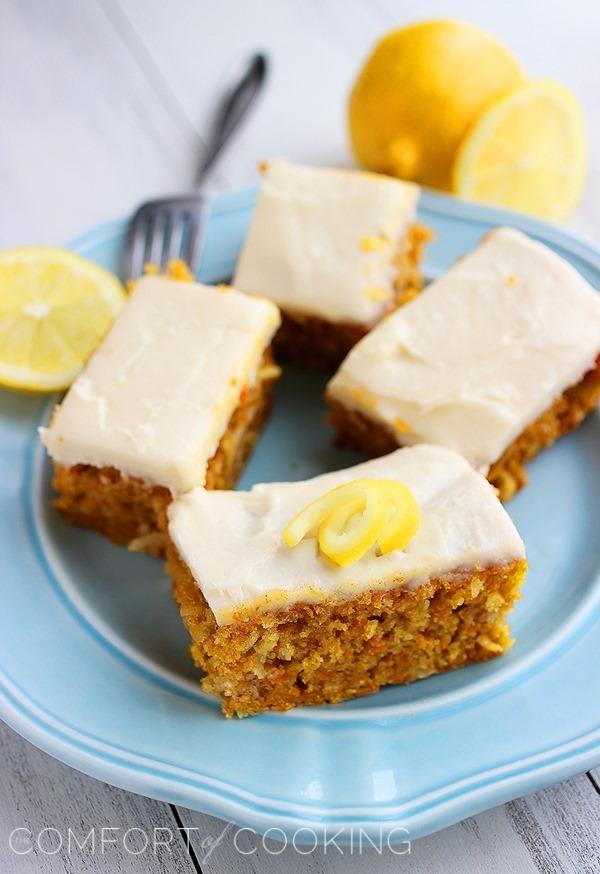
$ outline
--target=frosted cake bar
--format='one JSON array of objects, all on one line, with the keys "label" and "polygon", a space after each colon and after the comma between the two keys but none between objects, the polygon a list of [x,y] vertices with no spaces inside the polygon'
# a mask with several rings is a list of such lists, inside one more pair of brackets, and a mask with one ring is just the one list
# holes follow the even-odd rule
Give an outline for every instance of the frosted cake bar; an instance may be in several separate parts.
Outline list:
[{"label": "frosted cake bar", "polygon": [[[383,458],[303,482],[255,485],[250,492],[210,492],[200,487],[178,498],[169,508],[168,568],[173,579],[175,597],[192,640],[191,652],[196,664],[206,672],[202,688],[220,696],[225,715],[248,716],[264,710],[283,710],[299,705],[335,702],[376,691],[383,684],[404,683],[501,654],[511,643],[505,616],[518,596],[526,568],[524,545],[489,483],[458,454],[442,447],[424,445],[396,451]],[[410,488],[420,508],[420,528],[406,547],[381,554],[374,547],[352,565],[342,568],[320,553],[313,536],[290,548],[281,535],[290,519],[306,504],[335,487],[359,478],[394,480]]]},{"label": "frosted cake bar", "polygon": [[304,167],[275,159],[265,166],[262,186],[233,281],[240,291],[262,294],[277,303],[283,314],[283,323],[275,341],[277,353],[299,364],[336,366],[353,345],[388,312],[415,296],[421,287],[419,264],[423,245],[430,233],[415,222],[419,190],[416,185],[381,175],[361,171]]},{"label": "frosted cake bar", "polygon": [[270,342],[281,321],[275,304],[245,295],[225,286],[215,287],[151,276],[142,277],[112,328],[52,416],[48,429],[42,429],[42,439],[55,464],[54,488],[60,493],[55,503],[69,521],[100,531],[116,543],[160,554],[164,536],[158,532],[158,519],[174,495],[202,484],[209,488],[232,488],[270,410],[273,385],[278,371],[272,363]]},{"label": "frosted cake bar", "polygon": [[600,394],[600,296],[572,266],[551,250],[514,229],[500,228],[489,233],[479,245],[405,307],[392,314],[355,346],[328,385],[327,394],[338,444],[360,449],[373,456],[387,452],[397,446],[428,442],[447,446],[461,453],[476,468],[484,472],[505,500],[526,483],[525,463],[562,434],[575,428],[596,405]]}]

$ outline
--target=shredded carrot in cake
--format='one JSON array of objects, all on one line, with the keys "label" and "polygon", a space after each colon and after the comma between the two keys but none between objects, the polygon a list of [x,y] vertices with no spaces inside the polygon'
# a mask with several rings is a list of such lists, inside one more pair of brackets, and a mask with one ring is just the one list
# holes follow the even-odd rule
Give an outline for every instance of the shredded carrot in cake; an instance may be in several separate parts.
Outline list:
[{"label": "shredded carrot in cake", "polygon": [[249,388],[248,386],[244,386],[241,391],[240,393],[240,397],[239,401],[242,405],[247,403],[249,399],[250,393]]}]

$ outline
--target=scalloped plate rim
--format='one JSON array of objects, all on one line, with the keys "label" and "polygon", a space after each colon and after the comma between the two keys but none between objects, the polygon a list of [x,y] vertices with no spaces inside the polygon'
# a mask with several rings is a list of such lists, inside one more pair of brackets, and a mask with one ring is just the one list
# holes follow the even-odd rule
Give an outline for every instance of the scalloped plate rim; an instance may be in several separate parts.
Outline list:
[{"label": "scalloped plate rim", "polygon": [[[189,780],[179,774],[177,778],[162,774],[150,758],[132,753],[88,736],[44,710],[0,668],[0,714],[8,724],[40,748],[84,772],[124,788],[167,801],[173,801],[262,830],[279,826],[287,835],[296,828],[311,827],[320,835],[324,828],[346,828],[359,825],[368,833],[410,826],[412,837],[424,835],[487,808],[594,766],[600,762],[600,727],[555,745],[528,757],[515,759],[440,786],[430,793],[395,806],[375,804],[365,808],[350,806],[319,808],[313,804],[270,799],[275,806],[270,808],[268,796],[250,793],[232,784],[209,778]],[[580,238],[533,218],[425,192],[421,204],[425,210],[466,222],[473,220],[511,224],[563,248],[584,259],[600,272],[600,252]],[[102,238],[121,233],[126,219],[117,219],[98,226],[77,237],[69,246],[76,250]],[[215,198],[212,215],[247,208],[255,196],[255,188]],[[597,614],[577,623],[562,646],[568,646],[594,623],[600,625]],[[544,671],[544,659],[535,670]]]}]

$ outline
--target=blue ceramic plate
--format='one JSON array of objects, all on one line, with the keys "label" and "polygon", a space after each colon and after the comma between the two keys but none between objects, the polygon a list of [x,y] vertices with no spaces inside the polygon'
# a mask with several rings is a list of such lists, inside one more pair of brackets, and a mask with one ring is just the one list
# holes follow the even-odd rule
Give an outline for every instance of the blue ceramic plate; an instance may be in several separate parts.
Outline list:
[{"label": "blue ceramic plate", "polygon": [[[117,548],[94,534],[66,526],[50,506],[50,468],[37,440],[36,429],[47,417],[53,401],[0,392],[0,588],[0,715],[30,741],[76,768],[126,789],[195,808],[263,831],[276,826],[288,835],[305,826],[321,836],[338,829],[363,829],[374,837],[403,826],[414,838],[600,763],[600,618],[600,456],[598,414],[531,464],[531,483],[508,507],[527,544],[531,570],[511,624],[518,643],[503,658],[339,705],[226,722],[216,701],[202,694],[186,652],[187,637],[171,599],[169,582],[158,561]],[[332,449],[321,400],[325,374],[289,372],[280,381],[275,413],[240,484],[245,488],[258,481],[301,478],[354,463],[359,456]],[[570,260],[596,287],[600,287],[600,254],[562,232],[521,217],[426,194],[420,216],[438,235],[428,252],[426,271],[432,277],[470,249],[491,226],[508,223],[529,232]],[[209,282],[230,274],[251,213],[255,192],[245,192],[217,200],[212,211],[201,278]],[[85,234],[72,248],[112,270],[117,270],[125,223],[118,221]]]}]

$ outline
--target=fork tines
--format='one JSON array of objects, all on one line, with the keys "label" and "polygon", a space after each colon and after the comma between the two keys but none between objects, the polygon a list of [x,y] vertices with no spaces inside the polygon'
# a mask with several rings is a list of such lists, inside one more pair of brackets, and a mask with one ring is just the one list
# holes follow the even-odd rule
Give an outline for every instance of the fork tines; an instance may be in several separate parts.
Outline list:
[{"label": "fork tines", "polygon": [[195,276],[198,268],[202,249],[205,224],[206,201],[200,196],[182,196],[150,201],[142,205],[135,213],[130,223],[126,239],[124,255],[124,271],[125,279],[134,279],[140,276],[146,263],[156,264],[165,270],[171,260],[180,259],[185,261]]}]

